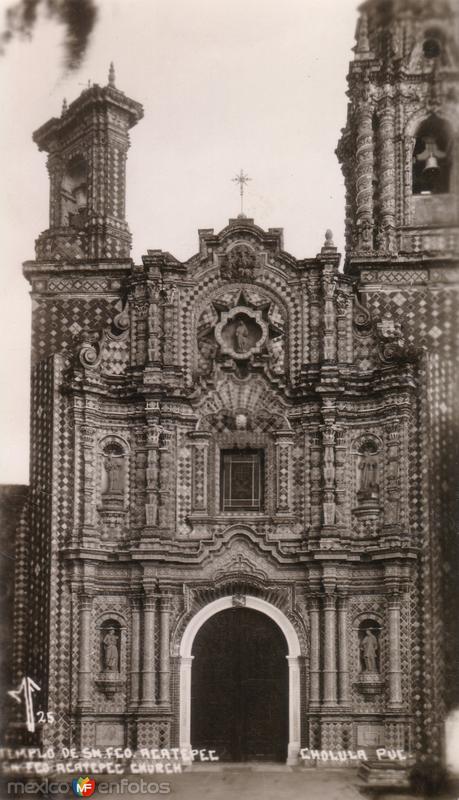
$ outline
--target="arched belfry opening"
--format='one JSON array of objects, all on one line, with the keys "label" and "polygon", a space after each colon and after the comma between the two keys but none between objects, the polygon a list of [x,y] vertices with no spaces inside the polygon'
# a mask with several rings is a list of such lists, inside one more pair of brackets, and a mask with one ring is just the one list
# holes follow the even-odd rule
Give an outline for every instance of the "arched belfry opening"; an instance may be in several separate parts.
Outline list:
[{"label": "arched belfry opening", "polygon": [[450,129],[447,122],[434,114],[430,114],[419,126],[416,135],[413,153],[413,177],[412,186],[413,194],[418,195],[447,194],[450,190],[450,180],[452,164],[452,139]]},{"label": "arched belfry opening", "polygon": [[259,611],[244,607],[234,606],[217,613],[205,622],[196,635],[192,650],[193,662],[191,688],[191,740],[193,748],[215,750],[221,760],[237,762],[252,760],[285,761],[287,756],[288,734],[288,683],[287,642],[281,630],[273,620]]}]

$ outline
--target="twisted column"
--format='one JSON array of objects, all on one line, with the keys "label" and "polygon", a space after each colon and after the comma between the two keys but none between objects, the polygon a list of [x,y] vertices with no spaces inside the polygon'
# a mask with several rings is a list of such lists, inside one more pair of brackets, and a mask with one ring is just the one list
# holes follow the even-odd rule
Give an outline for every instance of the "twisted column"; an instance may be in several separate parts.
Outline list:
[{"label": "twisted column", "polygon": [[356,154],[356,215],[360,250],[373,250],[372,238],[373,232],[373,163],[374,156],[372,119],[373,113],[372,107],[365,103],[360,109],[357,121]]},{"label": "twisted column", "polygon": [[379,201],[380,205],[380,225],[378,249],[388,252],[393,252],[395,248],[395,157],[394,124],[395,112],[388,98],[379,115],[378,144]]}]

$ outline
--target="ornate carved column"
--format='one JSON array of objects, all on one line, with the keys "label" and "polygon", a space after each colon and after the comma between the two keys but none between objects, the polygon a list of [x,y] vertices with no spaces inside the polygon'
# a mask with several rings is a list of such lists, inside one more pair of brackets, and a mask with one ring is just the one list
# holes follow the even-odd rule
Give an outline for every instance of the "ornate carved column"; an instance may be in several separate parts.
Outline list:
[{"label": "ornate carved column", "polygon": [[94,463],[95,454],[94,449],[95,429],[90,426],[85,424],[81,426],[80,431],[82,449],[83,471],[83,479],[81,488],[83,496],[83,523],[85,531],[91,535],[93,534],[94,520],[94,486],[95,482]]},{"label": "ornate carved column", "polygon": [[169,627],[170,623],[171,603],[171,596],[163,593],[160,598],[160,659],[159,682],[159,702],[163,705],[170,705],[170,632]]},{"label": "ornate carved column", "polygon": [[140,625],[141,620],[140,618],[141,610],[139,598],[132,598],[131,615],[131,665],[130,669],[131,673],[131,694],[130,699],[131,705],[136,705],[139,701],[140,677],[140,638],[141,640]]},{"label": "ornate carved column", "polygon": [[160,432],[157,425],[153,424],[147,431],[147,458],[146,481],[146,487],[147,501],[145,507],[146,524],[148,528],[156,528],[158,524],[159,468],[159,452]]},{"label": "ornate carved column", "polygon": [[288,430],[283,431],[279,431],[275,433],[276,458],[276,514],[289,514],[291,511],[291,450],[293,442],[293,433]]},{"label": "ornate carved column", "polygon": [[319,602],[318,597],[311,597],[309,601],[310,615],[310,645],[311,649],[310,654],[310,703],[311,707],[320,705],[320,635]]},{"label": "ornate carved column", "polygon": [[148,318],[148,362],[155,365],[161,365],[161,350],[162,328],[162,310],[159,283],[149,283],[148,288],[150,303]]},{"label": "ornate carved column", "polygon": [[333,271],[324,273],[323,282],[324,303],[323,330],[324,361],[336,361],[336,313],[334,297],[336,289],[336,280]]},{"label": "ornate carved column", "polygon": [[316,276],[311,276],[308,287],[309,293],[309,359],[310,363],[318,363],[320,360],[320,342],[321,338],[320,334],[321,320],[321,301],[319,287],[319,278]]},{"label": "ornate carved column", "polygon": [[402,703],[401,672],[400,639],[400,596],[397,592],[393,592],[389,595],[388,602],[388,621],[389,661],[389,706],[393,708],[399,708]]},{"label": "ornate carved column", "polygon": [[348,621],[348,599],[347,595],[342,593],[338,597],[338,641],[339,691],[339,699],[340,705],[346,706],[350,704],[349,667]]},{"label": "ornate carved column", "polygon": [[336,507],[335,500],[335,428],[333,424],[328,424],[328,419],[326,424],[323,428],[322,434],[324,453],[323,480],[323,523],[325,527],[332,526],[335,524]]},{"label": "ornate carved column", "polygon": [[155,643],[154,639],[155,627],[156,595],[152,594],[147,594],[144,600],[143,627],[143,654],[142,677],[142,707],[151,707],[155,705]]},{"label": "ornate carved column", "polygon": [[334,593],[327,591],[324,597],[324,704],[326,706],[335,706],[337,703],[337,680],[336,657],[336,597]]},{"label": "ornate carved column", "polygon": [[93,637],[92,636],[92,595],[88,593],[84,592],[80,595],[79,602],[79,658],[78,683],[78,707],[81,709],[91,709],[91,664]]},{"label": "ornate carved column", "polygon": [[395,181],[395,157],[394,124],[395,113],[392,98],[386,97],[380,110],[379,117],[378,142],[378,163],[380,218],[380,224],[378,234],[378,250],[391,253],[396,250],[395,233],[395,196],[396,192]]},{"label": "ornate carved column", "polygon": [[175,495],[174,487],[175,477],[175,473],[173,467],[175,460],[173,457],[174,439],[172,436],[172,431],[166,431],[162,438],[161,445],[159,449],[160,462],[159,479],[159,494],[160,498],[159,511],[159,526],[164,530],[173,527],[173,517],[174,511],[173,502]]},{"label": "ornate carved column", "polygon": [[357,131],[356,140],[356,213],[358,244],[359,250],[368,251],[373,250],[373,228],[374,222],[373,211],[373,127],[372,123],[373,111],[366,97],[360,106],[356,124]]}]

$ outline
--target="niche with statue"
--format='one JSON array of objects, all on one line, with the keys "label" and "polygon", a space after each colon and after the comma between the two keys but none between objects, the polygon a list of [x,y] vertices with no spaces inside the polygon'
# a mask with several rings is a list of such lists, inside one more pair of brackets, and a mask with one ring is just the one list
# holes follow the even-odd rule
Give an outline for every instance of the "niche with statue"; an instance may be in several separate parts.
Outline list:
[{"label": "niche with statue", "polygon": [[122,688],[125,682],[123,675],[124,671],[122,667],[124,658],[125,644],[125,628],[117,619],[109,618],[103,620],[99,625],[97,630],[98,638],[98,653],[99,669],[96,684],[99,690],[103,692],[107,697],[111,697]]},{"label": "niche with statue", "polygon": [[365,618],[359,622],[356,632],[359,668],[357,687],[362,694],[371,696],[379,693],[383,690],[384,684],[381,672],[381,656],[382,634],[381,624],[375,618]]}]

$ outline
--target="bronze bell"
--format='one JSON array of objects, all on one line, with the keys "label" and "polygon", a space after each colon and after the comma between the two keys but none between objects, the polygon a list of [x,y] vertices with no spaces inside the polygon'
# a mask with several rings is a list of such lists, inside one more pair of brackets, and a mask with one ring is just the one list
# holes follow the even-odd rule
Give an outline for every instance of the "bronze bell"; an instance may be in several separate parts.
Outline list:
[{"label": "bronze bell", "polygon": [[425,166],[424,167],[423,172],[431,172],[438,171],[439,169],[439,165],[436,156],[431,153],[426,160]]}]

